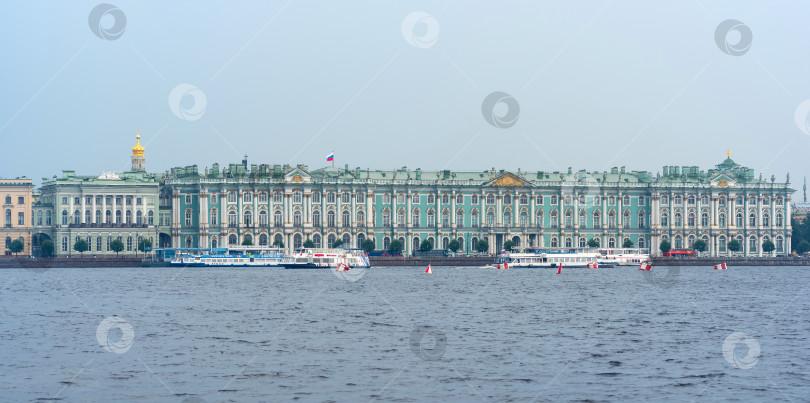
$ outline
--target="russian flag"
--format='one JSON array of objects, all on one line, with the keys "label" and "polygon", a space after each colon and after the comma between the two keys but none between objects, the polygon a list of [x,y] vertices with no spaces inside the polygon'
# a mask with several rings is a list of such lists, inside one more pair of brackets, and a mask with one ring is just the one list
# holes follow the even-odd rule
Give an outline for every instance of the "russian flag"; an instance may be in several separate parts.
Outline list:
[{"label": "russian flag", "polygon": [[334,159],[334,154],[333,152],[331,153],[327,156],[327,161],[333,161]]}]

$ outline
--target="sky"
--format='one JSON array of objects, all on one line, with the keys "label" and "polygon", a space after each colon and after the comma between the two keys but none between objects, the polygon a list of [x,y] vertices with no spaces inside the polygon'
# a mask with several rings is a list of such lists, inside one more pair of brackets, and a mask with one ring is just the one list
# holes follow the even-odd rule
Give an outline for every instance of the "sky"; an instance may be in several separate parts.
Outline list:
[{"label": "sky", "polygon": [[246,153],[251,164],[306,164],[312,170],[328,165],[326,155],[334,151],[336,165],[362,168],[483,171],[493,168],[515,171],[602,170],[617,166],[660,173],[662,165],[686,165],[709,169],[723,160],[730,149],[734,160],[782,183],[789,172],[796,190],[810,170],[806,159],[809,146],[810,72],[810,3],[798,1],[620,0],[564,1],[309,1],[305,0],[216,2],[120,0],[109,4],[83,1],[17,1],[4,3],[0,19],[3,58],[0,64],[0,136],[3,146],[0,177],[32,177],[36,184],[68,168],[87,175],[128,170],[136,133],[140,129],[149,172],[162,172],[176,166],[238,163]]}]

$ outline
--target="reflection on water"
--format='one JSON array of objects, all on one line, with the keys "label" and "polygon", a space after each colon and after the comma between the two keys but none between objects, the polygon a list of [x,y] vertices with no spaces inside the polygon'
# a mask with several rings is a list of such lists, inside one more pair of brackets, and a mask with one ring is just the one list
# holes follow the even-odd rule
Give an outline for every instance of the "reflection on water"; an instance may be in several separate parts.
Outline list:
[{"label": "reflection on water", "polygon": [[358,282],[346,281],[327,270],[166,268],[130,269],[52,269],[48,271],[2,270],[0,335],[0,401],[46,400],[85,401],[137,400],[187,402],[282,400],[319,401],[460,401],[479,400],[515,401],[604,400],[806,400],[810,393],[808,336],[810,332],[810,276],[806,268],[733,268],[715,272],[711,267],[655,268],[651,274],[633,268],[564,270],[559,276],[551,269],[496,270],[436,267],[430,276],[421,268],[374,268],[367,270]]}]

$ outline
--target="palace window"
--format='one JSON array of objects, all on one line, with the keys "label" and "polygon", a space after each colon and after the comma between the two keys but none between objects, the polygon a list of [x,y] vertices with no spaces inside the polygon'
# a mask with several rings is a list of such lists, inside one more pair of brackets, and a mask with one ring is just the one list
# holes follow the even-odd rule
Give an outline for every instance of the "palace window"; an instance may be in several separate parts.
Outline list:
[{"label": "palace window", "polygon": [[551,227],[553,228],[557,228],[559,225],[559,220],[557,211],[556,210],[551,212]]},{"label": "palace window", "polygon": [[464,199],[463,194],[460,194],[460,193],[456,195],[456,204],[462,204],[462,206],[464,202],[463,199]]},{"label": "palace window", "polygon": [[450,216],[448,211],[444,211],[442,212],[441,221],[442,227],[450,227]]},{"label": "palace window", "polygon": [[293,225],[296,227],[301,227],[302,225],[302,215],[300,211],[296,209],[293,214]]},{"label": "palace window", "polygon": [[472,196],[471,194],[471,204],[476,205],[479,203],[479,197],[477,194],[473,194]]},{"label": "palace window", "polygon": [[611,210],[608,214],[608,224],[609,228],[616,228],[617,223],[615,222],[617,221],[615,212]]},{"label": "palace window", "polygon": [[382,213],[383,226],[386,227],[390,226],[391,224],[391,218],[390,211],[388,210],[384,210]]},{"label": "palace window", "polygon": [[405,197],[404,193],[398,193],[396,198],[397,204],[401,205],[405,203]]},{"label": "palace window", "polygon": [[639,210],[637,219],[638,221],[638,228],[642,229],[647,227],[646,226],[646,215],[644,211],[640,211]]},{"label": "palace window", "polygon": [[669,220],[668,213],[665,212],[661,214],[661,225],[667,227],[665,226],[669,226]]},{"label": "palace window", "polygon": [[521,211],[519,218],[519,223],[520,227],[525,228],[528,226],[528,215],[526,211]]},{"label": "palace window", "polygon": [[701,204],[706,205],[710,204],[709,203],[709,196],[706,194],[705,194],[701,196]]},{"label": "palace window", "polygon": [[[136,224],[138,225],[142,225],[143,223],[143,212],[140,210],[139,209],[136,213]],[[90,221],[89,219],[86,221]],[[88,212],[89,214],[89,209]]]},{"label": "palace window", "polygon": [[727,227],[726,226],[726,214],[723,212],[721,212],[718,216],[718,223],[721,228]]},{"label": "palace window", "polygon": [[536,204],[539,205],[543,205],[543,201],[544,199],[542,194],[538,194],[536,197]]},{"label": "palace window", "polygon": [[750,213],[749,218],[749,226],[755,226],[757,225],[757,221],[755,213]]},{"label": "palace window", "polygon": [[694,195],[689,195],[687,199],[687,204],[690,205],[695,205],[696,201],[696,199]]},{"label": "palace window", "polygon": [[430,210],[427,214],[427,225],[430,229],[431,228],[436,226],[435,214],[434,211]]},{"label": "palace window", "polygon": [[775,244],[777,253],[778,252],[783,252],[784,250],[784,245],[782,236],[781,235],[776,237],[776,242]]},{"label": "palace window", "polygon": [[391,202],[391,195],[388,193],[384,193],[382,197],[382,203],[385,204],[390,204]]},{"label": "palace window", "polygon": [[300,191],[294,191],[293,194],[293,203],[299,204],[302,203],[302,192]]},{"label": "palace window", "polygon": [[757,242],[757,238],[755,236],[751,236],[749,239],[749,251],[747,252],[752,253],[757,252],[758,248]]},{"label": "palace window", "polygon": [[626,210],[623,212],[622,221],[622,226],[625,228],[630,228],[631,224],[630,210]]},{"label": "palace window", "polygon": [[586,204],[586,197],[583,195],[579,195],[578,198],[578,203],[583,206],[587,205]]},{"label": "palace window", "polygon": [[[192,195],[188,194],[186,194],[185,197],[185,204],[188,205],[192,204]],[[127,198],[128,203],[129,202],[129,198]]]},{"label": "palace window", "polygon": [[768,196],[764,196],[762,199],[762,204],[770,204],[770,200]]},{"label": "palace window", "polygon": [[726,252],[727,248],[727,242],[725,236],[721,235],[718,239],[718,246],[719,252]]},{"label": "palace window", "polygon": [[[345,209],[342,213],[341,219],[341,223],[343,227],[351,227],[351,216],[349,211]],[[403,217],[402,216],[403,220],[400,222],[404,224],[404,211],[402,211]]]},{"label": "palace window", "polygon": [[584,209],[579,212],[578,224],[579,228],[587,228],[587,215]]},{"label": "palace window", "polygon": [[638,247],[643,249],[644,248],[646,247],[646,241],[645,237],[641,236],[638,239]]},{"label": "palace window", "polygon": [[227,195],[227,202],[236,202],[237,200],[236,192],[234,191],[229,191]]},{"label": "palace window", "polygon": [[486,204],[490,205],[495,204],[495,198],[493,194],[492,193],[488,193],[486,197]]},{"label": "palace window", "polygon": [[681,205],[683,202],[682,196],[679,194],[678,194],[674,196],[673,201],[675,205]]},{"label": "palace window", "polygon": [[683,249],[682,238],[680,235],[676,235],[674,238],[674,243],[673,245],[675,249]]},{"label": "palace window", "polygon": [[273,214],[274,226],[277,227],[282,227],[283,225],[283,215],[281,210],[275,210]]},{"label": "palace window", "polygon": [[214,209],[211,209],[210,216],[210,225],[213,226],[217,226],[218,224],[218,211],[215,207]]},{"label": "palace window", "polygon": [[608,204],[609,206],[613,206],[616,205],[616,198],[612,195],[611,194],[608,198]]},{"label": "palace window", "polygon": [[243,214],[243,222],[245,226],[252,226],[252,213],[250,210],[246,210]]},{"label": "palace window", "polygon": [[511,205],[512,203],[512,196],[509,194],[507,194],[503,196],[503,201],[504,205]]},{"label": "palace window", "polygon": [[503,215],[504,222],[503,223],[504,226],[511,226],[512,224],[512,216],[510,211],[506,211]]},{"label": "palace window", "polygon": [[601,219],[601,215],[599,211],[597,210],[593,212],[593,227],[596,228],[601,228],[602,226]]},{"label": "palace window", "polygon": [[665,194],[661,196],[661,204],[664,205],[668,205],[669,203],[669,196]]},{"label": "palace window", "polygon": [[[351,194],[348,192],[343,192],[341,196],[341,203],[350,203],[351,201]],[[404,203],[404,200],[403,201]]]},{"label": "palace window", "polygon": [[321,203],[321,193],[320,193],[316,191],[312,193],[312,202],[315,203]]},{"label": "palace window", "polygon": [[735,203],[738,205],[743,205],[744,201],[743,195],[742,194],[738,194],[736,198]]},{"label": "palace window", "polygon": [[765,226],[770,226],[770,216],[767,212],[763,214],[762,219],[762,225]]},{"label": "palace window", "polygon": [[283,201],[283,193],[280,191],[275,191],[273,194],[273,203],[282,203]]},{"label": "palace window", "polygon": [[536,226],[539,228],[543,228],[544,226],[544,215],[542,210],[538,210],[536,213]]},{"label": "palace window", "polygon": [[583,248],[585,248],[587,245],[586,238],[584,237],[580,237],[578,243],[578,247]]},{"label": "palace window", "polygon": [[428,203],[426,204],[435,204],[435,195],[432,193],[428,193],[426,202]]},{"label": "palace window", "polygon": [[[128,236],[126,242],[126,250],[128,251],[132,251],[133,249],[133,238],[130,236]],[[190,247],[190,245],[188,245],[188,238],[187,240],[187,246]]]},{"label": "palace window", "polygon": [[601,201],[601,199],[599,195],[595,195],[593,198],[593,205],[596,206],[600,205]]},{"label": "palace window", "polygon": [[696,224],[696,217],[695,213],[691,212],[689,214],[688,212],[687,225],[689,227],[694,227]]},{"label": "palace window", "polygon": [[19,212],[18,215],[18,225],[22,226],[26,224],[25,223],[24,212]]},{"label": "palace window", "polygon": [[638,205],[641,206],[646,206],[646,202],[647,198],[646,196],[639,196],[638,199]]},{"label": "palace window", "polygon": [[709,215],[707,212],[703,212],[701,215],[701,226],[705,227],[709,226]]},{"label": "palace window", "polygon": [[783,214],[781,213],[777,213],[776,216],[776,221],[775,225],[778,227],[782,227],[784,223]]},{"label": "palace window", "polygon": [[738,212],[736,215],[736,226],[741,227],[743,227],[744,223],[743,213],[742,212]]},{"label": "palace window", "polygon": [[[356,199],[357,203],[365,203],[365,193],[362,191],[358,191],[356,195]],[[358,244],[359,246],[359,243]]]},{"label": "palace window", "polygon": [[682,225],[682,217],[681,213],[677,212],[674,215],[674,221],[673,225],[676,227],[681,227]]},{"label": "palace window", "polygon": [[474,210],[471,214],[471,227],[474,228],[478,228],[479,226],[479,215],[477,210]]},{"label": "palace window", "polygon": [[779,195],[776,199],[776,204],[777,206],[781,206],[785,203],[783,203],[783,198],[780,196]]},{"label": "palace window", "polygon": [[[333,210],[329,210],[327,213],[327,226],[331,228],[336,226],[336,214]],[[389,215],[389,224],[387,225],[390,225],[390,212]],[[385,217],[385,213],[384,211],[384,215]]]},{"label": "palace window", "polygon": [[622,202],[624,206],[629,206],[631,204],[630,200],[630,196],[626,195],[623,196],[623,200]]},{"label": "palace window", "polygon": [[[185,212],[185,226],[187,227],[191,227],[192,223],[192,214],[191,209],[186,209]],[[129,214],[128,215],[128,221],[129,219]],[[129,213],[130,212],[128,210],[127,213]]]},{"label": "palace window", "polygon": [[314,233],[312,239],[315,246],[315,248],[321,248],[322,246],[322,240],[321,235],[316,233],[315,235]]},{"label": "palace window", "polygon": [[564,198],[564,204],[567,205],[571,205],[572,203],[572,197],[570,195],[566,195]]},{"label": "palace window", "polygon": [[363,210],[359,210],[356,215],[357,225],[358,226],[362,227],[365,226],[365,214]]},{"label": "palace window", "polygon": [[51,226],[52,224],[52,214],[50,210],[46,211],[45,225],[47,226]]},{"label": "palace window", "polygon": [[616,242],[615,238],[611,237],[610,237],[608,241],[608,247],[611,248],[615,248],[616,246]]},{"label": "palace window", "polygon": [[258,193],[257,198],[259,203],[267,203],[268,199],[268,197],[267,192],[263,191],[262,191]]},{"label": "palace window", "polygon": [[[63,252],[67,252],[68,250],[68,238],[65,236],[63,236],[62,239],[62,250]],[[7,239],[7,248],[9,247],[11,240],[9,236]]]},{"label": "palace window", "polygon": [[568,228],[572,228],[573,226],[573,215],[571,211],[569,210],[568,209],[565,213],[565,227]]},{"label": "palace window", "polygon": [[464,213],[462,210],[458,210],[456,213],[456,224],[457,228],[463,228],[464,226]]},{"label": "palace window", "polygon": [[749,197],[748,202],[751,205],[756,205],[757,201],[755,195],[754,197],[753,195]]},{"label": "palace window", "polygon": [[550,204],[553,205],[557,205],[558,203],[558,195],[554,194],[552,194],[550,198]]},{"label": "palace window", "polygon": [[321,215],[320,210],[314,210],[312,214],[313,226],[316,227],[321,227],[322,225]]},{"label": "palace window", "polygon": [[572,247],[572,241],[571,237],[566,237],[564,243],[565,247]]},{"label": "palace window", "polygon": [[419,193],[413,193],[411,199],[412,197],[412,203],[415,204],[420,204],[420,197]]},{"label": "palace window", "polygon": [[37,211],[37,224],[35,224],[39,226],[43,225],[43,214],[41,210]]},{"label": "palace window", "polygon": [[551,238],[550,242],[550,246],[553,247],[558,247],[558,240],[556,236],[555,236]]},{"label": "palace window", "polygon": [[449,194],[445,193],[444,193],[441,200],[442,204],[446,204],[445,205],[450,203],[449,198],[450,198]]},{"label": "palace window", "polygon": [[489,210],[486,215],[486,225],[490,227],[494,226],[495,224],[495,215],[493,211],[491,210]]},{"label": "palace window", "polygon": [[412,211],[412,224],[414,228],[419,228],[420,226],[420,212],[417,208]]}]

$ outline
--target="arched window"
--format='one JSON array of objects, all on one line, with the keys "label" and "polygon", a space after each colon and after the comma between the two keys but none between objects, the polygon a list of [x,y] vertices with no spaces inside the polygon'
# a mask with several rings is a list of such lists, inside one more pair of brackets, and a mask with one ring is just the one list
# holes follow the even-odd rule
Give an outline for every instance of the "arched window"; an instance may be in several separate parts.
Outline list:
[{"label": "arched window", "polygon": [[302,220],[302,214],[300,210],[296,210],[293,214],[293,225],[296,227],[300,227],[303,225]]},{"label": "arched window", "polygon": [[550,204],[553,205],[557,205],[558,203],[558,195],[554,194],[552,194],[550,198]]},{"label": "arched window", "polygon": [[511,212],[507,210],[503,215],[504,222],[503,223],[504,226],[511,226],[512,224],[512,217]]},{"label": "arched window", "polygon": [[[185,212],[185,226],[187,227],[191,227],[192,225],[192,213],[191,209],[186,209]],[[126,222],[127,224],[131,224],[132,220],[131,211],[126,211]]]},{"label": "arched window", "polygon": [[661,225],[664,226],[669,226],[669,220],[668,213],[664,212],[661,215]]},{"label": "arched window", "polygon": [[[347,247],[352,247],[351,242],[351,238],[350,234],[346,233],[344,233],[342,237],[342,247],[346,248]],[[402,239],[402,242],[404,246],[404,239]]]},{"label": "arched window", "polygon": [[696,237],[693,235],[689,235],[688,238],[688,248],[693,248]]},{"label": "arched window", "polygon": [[391,225],[391,215],[390,211],[386,209],[387,210],[384,210],[382,214],[383,226],[386,227]]},{"label": "arched window", "polygon": [[218,239],[216,236],[212,236],[210,242],[211,248],[218,248]]},{"label": "arched window", "polygon": [[405,210],[403,209],[401,209],[397,211],[397,222],[398,226],[405,226],[406,223],[404,222],[406,221],[405,216]]},{"label": "arched window", "polygon": [[283,225],[283,215],[281,209],[276,209],[273,214],[274,218],[274,226],[277,227],[282,227]]},{"label": "arched window", "polygon": [[784,244],[783,237],[780,235],[779,234],[776,238],[775,247],[776,251],[779,252],[784,252]]},{"label": "arched window", "polygon": [[405,203],[405,197],[404,193],[398,193],[396,198],[397,204],[399,204],[401,205]]},{"label": "arched window", "polygon": [[361,233],[357,235],[357,247],[361,247],[364,245],[362,245],[365,240],[366,239],[365,234]]},{"label": "arched window", "polygon": [[420,196],[418,192],[416,192],[412,194],[412,203],[415,204],[420,204]]},{"label": "arched window", "polygon": [[[345,227],[351,227],[351,215],[349,211],[350,210],[344,210],[342,213],[342,226]],[[400,222],[404,223],[404,218],[403,216],[403,221]],[[404,217],[404,213],[403,211],[403,215]]]},{"label": "arched window", "polygon": [[559,221],[558,212],[555,210],[551,212],[551,227],[553,228],[557,228],[559,225]]},{"label": "arched window", "polygon": [[52,214],[50,210],[47,210],[45,214],[45,225],[47,226],[51,226],[52,224]]},{"label": "arched window", "polygon": [[781,213],[777,213],[776,216],[776,220],[775,225],[778,227],[782,227],[784,223],[783,214]]},{"label": "arched window", "polygon": [[681,235],[676,235],[674,238],[674,243],[673,247],[676,249],[681,249],[683,248],[682,239]]},{"label": "arched window", "polygon": [[449,198],[449,194],[445,193],[444,193],[441,200],[442,204],[449,204],[450,202]]},{"label": "arched window", "polygon": [[250,210],[246,210],[243,214],[243,222],[245,226],[252,226],[252,213]]},{"label": "arched window", "polygon": [[770,214],[766,212],[765,212],[762,217],[762,225],[765,226],[770,226]]},{"label": "arched window", "polygon": [[302,202],[302,192],[300,191],[294,191],[293,194],[293,203],[294,203],[298,204]]},{"label": "arched window", "polygon": [[463,194],[460,193],[456,195],[456,204],[464,204],[463,197],[464,199]]},{"label": "arched window", "polygon": [[447,250],[448,248],[449,242],[449,238],[447,237],[443,237],[442,242],[442,250]]},{"label": "arched window", "polygon": [[642,249],[646,248],[646,238],[642,236],[641,235],[638,239],[638,247]]},{"label": "arched window", "polygon": [[238,240],[236,235],[234,234],[230,234],[228,238],[228,244],[231,245],[238,245]]},{"label": "arched window", "polygon": [[544,215],[542,210],[537,210],[536,215],[536,225],[538,228],[542,228],[544,225]]},{"label": "arched window", "polygon": [[320,234],[316,233],[312,236],[313,243],[315,248],[321,248],[322,246],[322,239]]},{"label": "arched window", "polygon": [[492,193],[488,193],[486,197],[486,204],[495,204],[495,198],[493,194]]},{"label": "arched window", "polygon": [[756,214],[752,212],[752,213],[749,214],[749,226],[755,226],[757,225]]},{"label": "arched window", "polygon": [[43,225],[43,212],[40,210],[38,210],[36,215],[37,219],[37,225],[39,226]]},{"label": "arched window", "polygon": [[683,226],[682,225],[682,216],[680,212],[676,212],[674,215],[674,223],[673,221],[674,226],[679,227]]},{"label": "arched window", "polygon": [[[327,195],[327,203],[332,204],[334,204],[336,200],[336,197],[334,192],[328,192]],[[390,204],[390,194],[387,193],[383,195],[383,202],[387,204]]]},{"label": "arched window", "polygon": [[519,203],[522,205],[527,205],[528,203],[528,196],[525,194],[521,194],[520,196]]},{"label": "arched window", "polygon": [[279,233],[278,233],[274,235],[274,239],[273,244],[275,246],[279,246],[283,244],[283,235]]},{"label": "arched window", "polygon": [[609,228],[616,228],[616,215],[614,211],[612,209],[608,214],[608,222]]},{"label": "arched window", "polygon": [[429,210],[427,214],[427,226],[430,227],[435,227],[436,225],[435,215],[434,211],[430,210]]},{"label": "arched window", "polygon": [[520,212],[519,220],[520,222],[520,227],[525,228],[528,226],[528,215],[526,211],[525,210]]},{"label": "arched window", "polygon": [[253,238],[251,234],[245,234],[243,237],[243,242],[247,244],[253,244]]},{"label": "arched window", "polygon": [[303,243],[302,239],[302,235],[299,233],[295,233],[293,236],[293,248],[294,250],[298,250],[302,248],[302,243]]},{"label": "arched window", "polygon": [[724,235],[720,235],[718,238],[718,246],[719,252],[726,252],[727,246],[727,241],[725,236]]},{"label": "arched window", "polygon": [[752,235],[749,239],[749,253],[753,253],[757,252],[758,248],[757,241],[757,237]]},{"label": "arched window", "polygon": [[542,194],[537,194],[536,197],[536,204],[539,205],[543,205],[544,198]]},{"label": "arched window", "polygon": [[[327,212],[327,226],[330,227],[336,227],[336,218],[335,213],[332,209]],[[390,225],[390,212],[389,215],[389,223],[383,225]],[[387,211],[383,213],[385,218],[385,216]]]},{"label": "arched window", "polygon": [[565,227],[568,228],[572,228],[573,226],[573,215],[571,211],[570,210],[566,210],[565,215]]},{"label": "arched window", "polygon": [[[258,214],[258,224],[261,226],[267,226],[268,223],[267,212],[266,210],[260,210]],[[215,216],[215,210],[212,210],[212,217]]]},{"label": "arched window", "polygon": [[602,225],[601,220],[601,215],[599,210],[597,210],[593,212],[593,227],[596,228],[601,228]]},{"label": "arched window", "polygon": [[320,210],[314,210],[312,214],[313,224],[314,227],[320,227],[322,226],[322,222]]},{"label": "arched window", "polygon": [[428,193],[426,202],[428,203],[426,204],[435,204],[435,195],[432,193]]},{"label": "arched window", "polygon": [[321,203],[321,193],[316,191],[312,193],[312,203]]},{"label": "arched window", "polygon": [[550,246],[553,247],[557,247],[559,246],[557,237],[555,236],[553,236],[550,240]]},{"label": "arched window", "polygon": [[587,242],[585,237],[580,237],[578,243],[578,247],[583,248],[584,248],[587,246]]},{"label": "arched window", "polygon": [[[128,236],[126,242],[126,250],[128,251],[132,251],[133,249],[133,238],[130,236]],[[186,238],[186,242],[187,248],[192,248],[191,243],[192,239],[190,236]]]},{"label": "arched window", "polygon": [[357,219],[357,225],[363,227],[361,226],[365,226],[366,219],[365,218],[365,214],[363,210],[359,210],[356,215]]},{"label": "arched window", "polygon": [[421,226],[420,217],[420,213],[419,209],[414,209],[412,212],[412,224],[414,228],[418,228]]},{"label": "arched window", "polygon": [[615,248],[616,246],[616,241],[614,237],[610,237],[608,241],[608,247],[611,248]]},{"label": "arched window", "polygon": [[644,211],[639,211],[637,216],[638,224],[638,228],[646,228],[646,215]]},{"label": "arched window", "polygon": [[268,238],[267,234],[263,233],[259,235],[259,245],[262,246],[267,246],[268,244]]},{"label": "arched window", "polygon": [[508,193],[503,196],[503,201],[504,205],[511,205],[512,203],[512,196]]},{"label": "arched window", "polygon": [[737,212],[736,215],[736,226],[741,227],[744,225],[744,221],[743,214],[742,212]]},{"label": "arched window", "polygon": [[463,228],[464,226],[464,214],[463,210],[458,210],[456,213],[456,224],[457,228]]},{"label": "arched window", "polygon": [[630,212],[629,210],[625,210],[623,213],[622,220],[622,226],[625,228],[630,228],[631,225]]},{"label": "arched window", "polygon": [[383,249],[387,251],[389,250],[390,246],[390,238],[386,236],[383,240]]},{"label": "arched window", "polygon": [[570,237],[566,237],[565,240],[565,247],[572,247],[572,238]]},{"label": "arched window", "polygon": [[694,212],[689,212],[688,215],[687,223],[688,227],[694,227],[696,224],[696,217]]},{"label": "arched window", "polygon": [[706,227],[709,225],[709,216],[707,212],[703,212],[701,215],[701,226]]},{"label": "arched window", "polygon": [[473,194],[472,196],[471,194],[471,204],[476,205],[479,203],[479,197],[477,194]]},{"label": "arched window", "polygon": [[726,216],[725,212],[721,212],[718,216],[718,223],[720,227],[726,227]]}]

